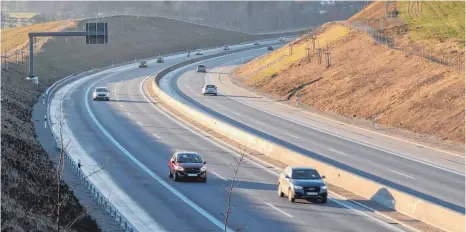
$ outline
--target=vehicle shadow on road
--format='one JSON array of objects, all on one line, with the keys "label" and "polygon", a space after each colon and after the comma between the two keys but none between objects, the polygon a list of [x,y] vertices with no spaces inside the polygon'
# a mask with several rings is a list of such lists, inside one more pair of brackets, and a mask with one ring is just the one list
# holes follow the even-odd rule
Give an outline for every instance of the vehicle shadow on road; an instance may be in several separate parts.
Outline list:
[{"label": "vehicle shadow on road", "polygon": [[274,191],[277,189],[277,185],[276,184],[272,184],[255,182],[246,181],[236,180],[236,188],[241,189],[260,190],[269,190]]}]

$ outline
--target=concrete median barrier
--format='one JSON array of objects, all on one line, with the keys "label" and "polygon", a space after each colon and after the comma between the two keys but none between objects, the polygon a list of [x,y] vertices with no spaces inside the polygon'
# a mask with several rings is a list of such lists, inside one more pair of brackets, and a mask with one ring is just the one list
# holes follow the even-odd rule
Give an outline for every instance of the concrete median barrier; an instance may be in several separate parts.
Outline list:
[{"label": "concrete median barrier", "polygon": [[313,159],[257,136],[239,129],[208,115],[173,98],[159,88],[158,83],[161,78],[168,73],[180,67],[217,56],[228,54],[232,52],[226,52],[220,54],[207,56],[195,59],[178,64],[161,71],[156,75],[152,84],[153,89],[158,98],[166,103],[171,107],[181,113],[187,115],[196,122],[229,138],[240,144],[248,147],[271,158],[281,162],[287,165],[311,166],[317,168],[319,172],[326,176],[326,181],[363,197],[374,201],[408,216],[436,227],[443,230],[453,232],[461,232],[465,231],[465,221],[464,214],[451,210],[381,184],[363,177]]}]

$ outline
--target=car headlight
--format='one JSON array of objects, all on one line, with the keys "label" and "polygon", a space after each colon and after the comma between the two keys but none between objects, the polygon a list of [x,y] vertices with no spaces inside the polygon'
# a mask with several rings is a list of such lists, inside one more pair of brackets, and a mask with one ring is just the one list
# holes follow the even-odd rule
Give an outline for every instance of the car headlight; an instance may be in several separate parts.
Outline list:
[{"label": "car headlight", "polygon": [[206,166],[204,166],[199,170],[203,172],[206,171],[207,167],[206,169]]},{"label": "car headlight", "polygon": [[303,189],[303,187],[301,186],[294,186],[295,189]]},{"label": "car headlight", "polygon": [[184,169],[184,168],[180,166],[176,166],[176,169],[179,171],[183,171]]},{"label": "car headlight", "polygon": [[326,190],[327,188],[327,186],[325,185],[323,186],[321,186],[322,191],[323,190]]}]

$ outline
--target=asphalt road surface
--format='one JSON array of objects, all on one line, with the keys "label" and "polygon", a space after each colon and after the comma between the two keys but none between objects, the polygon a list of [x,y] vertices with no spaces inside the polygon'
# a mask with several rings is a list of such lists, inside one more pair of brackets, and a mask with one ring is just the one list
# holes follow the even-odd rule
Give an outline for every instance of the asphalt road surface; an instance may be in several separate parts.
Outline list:
[{"label": "asphalt road surface", "polygon": [[[64,103],[64,108],[69,126],[81,145],[96,161],[100,163],[125,192],[146,210],[148,214],[169,231],[222,231],[223,213],[226,208],[226,196],[225,189],[233,174],[231,164],[236,154],[212,142],[207,138],[187,128],[159,110],[146,99],[142,91],[142,83],[146,76],[187,58],[181,56],[168,60],[163,64],[149,63],[149,67],[145,69],[134,68],[102,75],[85,82],[75,89]],[[277,175],[260,165],[247,161],[241,168],[238,178],[239,184],[232,197],[232,211],[229,221],[229,228],[233,230],[241,227],[245,231],[386,231],[398,229],[388,224],[367,216],[363,212],[343,207],[340,200],[331,200],[326,204],[313,203],[302,201],[292,204],[284,198],[278,198],[276,190]],[[185,182],[176,182],[168,178],[168,162],[173,152],[179,150],[197,151],[207,161],[208,171],[208,179],[207,183]],[[111,101],[93,101],[91,94],[95,86],[105,86],[111,90]],[[149,170],[143,169],[137,162],[144,164]]]},{"label": "asphalt road surface", "polygon": [[[294,120],[287,120],[283,117],[268,113],[243,102],[257,103],[263,100],[259,97],[250,96],[244,97],[241,92],[228,89],[229,94],[222,94],[222,85],[218,88],[219,96],[203,96],[200,90],[205,83],[218,84],[227,79],[219,79],[222,68],[229,65],[238,64],[253,57],[265,54],[266,51],[260,49],[208,60],[203,62],[210,70],[208,74],[195,72],[196,64],[191,65],[175,71],[161,81],[161,87],[173,96],[186,103],[204,111],[224,121],[243,129],[314,158],[336,166],[440,205],[464,213],[465,192],[464,169],[464,158],[447,155],[434,151],[401,142],[393,142],[386,150],[371,146],[371,135],[362,133],[358,136],[366,140],[365,144],[345,139],[339,136],[337,131],[325,125],[320,126],[324,131],[306,127],[306,123],[295,117]],[[443,164],[448,162],[440,158],[448,156],[459,161],[451,163],[451,167]],[[422,155],[431,155],[431,161],[424,161]],[[376,144],[384,141],[372,140]],[[392,149],[398,153],[391,152]]]}]

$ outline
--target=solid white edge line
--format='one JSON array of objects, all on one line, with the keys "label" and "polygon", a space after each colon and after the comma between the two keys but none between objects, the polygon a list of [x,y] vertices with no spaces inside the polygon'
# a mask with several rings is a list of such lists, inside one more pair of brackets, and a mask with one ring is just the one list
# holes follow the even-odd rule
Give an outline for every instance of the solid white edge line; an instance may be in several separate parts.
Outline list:
[{"label": "solid white edge line", "polygon": [[[404,155],[388,150],[362,142],[357,141],[353,139],[347,138],[331,132],[314,127],[294,120],[259,108],[253,106],[249,104],[233,98],[226,96],[232,100],[248,106],[252,108],[263,112],[276,117],[286,120],[291,122],[323,133],[348,141],[367,147],[380,151],[393,155],[415,162],[419,163],[435,168],[454,174],[462,176],[466,176],[466,173],[461,173],[451,169],[433,164],[428,162]],[[228,62],[224,64],[232,63],[233,62]],[[231,81],[229,82],[234,85]]]},{"label": "solid white edge line", "polygon": [[[98,82],[102,80],[102,79],[93,83],[87,90],[84,97],[85,105],[89,115],[94,122],[101,131],[114,145],[120,149],[120,151],[130,159],[151,177],[168,190],[196,211],[214,224],[221,229],[225,228],[223,222],[218,220],[212,215],[185,196],[180,192],[170,185],[160,177],[153,172],[146,166],[141,162],[120,144],[101,124],[97,119],[93,113],[89,106],[88,99],[87,97],[91,88]],[[234,232],[230,228],[226,229],[230,232]]]},{"label": "solid white edge line", "polygon": [[266,203],[266,204],[277,211],[278,211],[283,214],[291,218],[293,217],[293,216],[289,214],[275,206],[269,203]]},{"label": "solid white edge line", "polygon": [[[143,92],[143,83],[151,76],[147,76],[141,83],[140,91],[146,99],[146,100],[150,102],[152,107],[163,114],[168,118],[182,127],[188,130],[209,142],[224,150],[233,154],[237,156],[241,156],[237,152],[235,147],[231,145],[220,140],[212,140],[202,134],[209,135],[205,133],[200,131],[196,131],[178,120],[183,120],[176,116],[173,117],[164,111],[153,104],[149,99]],[[361,215],[381,225],[386,228],[391,230],[400,232],[404,231],[399,228],[392,225],[366,213],[362,212],[351,206],[347,204],[344,204],[330,197],[329,200]],[[257,167],[262,169],[271,174],[278,177],[282,169],[277,167],[276,166],[252,156],[245,157],[245,159]],[[352,201],[341,196],[341,198],[356,204],[359,205],[361,204]],[[390,220],[395,221],[395,220],[385,215],[381,214],[380,215]],[[340,196],[330,190],[329,193]],[[373,211],[377,214],[379,214],[374,209]],[[184,123],[194,126],[187,122],[186,122]],[[175,119],[175,117],[179,119]]]},{"label": "solid white edge line", "polygon": [[138,125],[143,126],[143,124],[138,121],[137,120],[137,124],[140,124]]},{"label": "solid white edge line", "polygon": [[[377,132],[367,129],[346,123],[344,123],[344,124],[354,128],[362,130],[382,136],[394,139],[400,141],[412,144],[417,146],[421,146],[425,148],[443,153],[462,158],[466,157],[465,156],[456,154],[452,152],[446,151],[428,146],[418,143],[407,140],[402,139],[392,136]],[[273,103],[275,103],[304,113],[337,123],[342,123],[342,122],[335,120],[310,112],[282,103],[278,102],[276,102],[264,96],[259,95],[252,92],[246,89],[236,85],[232,83],[230,79],[228,78],[229,81],[232,85],[241,90],[249,93],[253,95],[258,97],[263,98]]]},{"label": "solid white edge line", "polygon": [[400,172],[395,171],[391,169],[387,169],[391,172],[402,176],[412,179],[416,179],[414,177],[404,174]]},{"label": "solid white edge line", "polygon": [[267,126],[265,124],[258,121],[253,121],[256,122],[258,124],[262,125],[263,126]]}]

